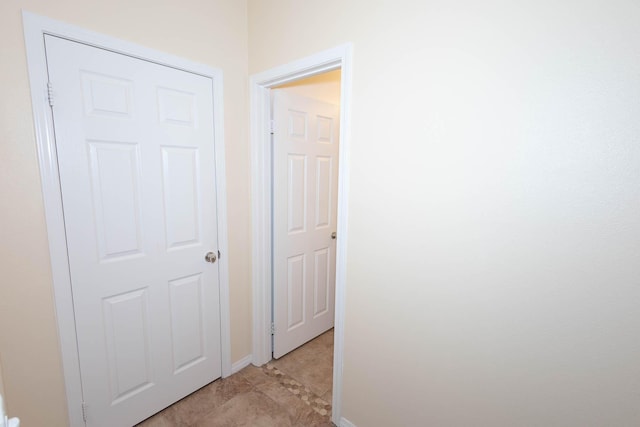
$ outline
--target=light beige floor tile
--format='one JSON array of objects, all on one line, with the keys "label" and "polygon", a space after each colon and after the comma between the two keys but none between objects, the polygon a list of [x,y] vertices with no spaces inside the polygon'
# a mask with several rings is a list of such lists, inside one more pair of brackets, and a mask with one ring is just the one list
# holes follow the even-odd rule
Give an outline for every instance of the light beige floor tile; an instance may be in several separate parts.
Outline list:
[{"label": "light beige floor tile", "polygon": [[257,367],[252,365],[251,364],[236,374],[241,376],[251,383],[254,387],[266,383],[271,383],[277,381],[272,377],[266,375],[261,367]]},{"label": "light beige floor tile", "polygon": [[[219,426],[286,427],[290,426],[303,427],[326,427],[333,426],[328,416],[322,416],[303,400],[300,395],[295,394],[282,384],[280,375],[274,376],[275,370],[268,370],[250,365],[238,373],[228,378],[218,380],[206,386],[140,424],[139,427],[206,427]],[[329,405],[332,397],[333,329],[278,360],[273,360],[270,364],[283,374],[295,380]],[[321,409],[331,408],[322,403]]]},{"label": "light beige floor tile", "polygon": [[330,390],[321,396],[321,397],[323,400],[331,404],[332,404],[332,390]]},{"label": "light beige floor tile", "polygon": [[283,363],[273,363],[277,368],[306,386],[317,395],[321,396],[332,388],[333,376],[333,354],[331,350],[327,349],[319,352],[305,358],[291,359]]},{"label": "light beige floor tile", "polygon": [[308,387],[312,392],[319,396],[323,395],[332,388],[333,374],[332,366],[325,363],[320,363],[316,364],[309,364],[295,372],[295,374],[289,374],[301,383]]},{"label": "light beige floor tile", "polygon": [[308,427],[333,426],[328,416],[323,416],[319,414],[297,396],[294,395],[285,388],[280,383],[273,383],[271,384],[264,384],[256,388],[276,402],[288,412],[293,426]]},{"label": "light beige floor tile", "polygon": [[249,426],[254,427],[286,427],[293,426],[289,413],[280,405],[262,393],[255,391],[251,391],[237,396],[218,407],[209,413],[194,426],[199,427],[214,427],[218,426],[233,427]]},{"label": "light beige floor tile", "polygon": [[334,329],[330,329],[330,330],[316,338],[319,342],[327,348],[329,348],[333,349],[334,339]]},{"label": "light beige floor tile", "polygon": [[293,420],[303,419],[308,417],[315,412],[310,406],[305,403],[297,396],[293,394],[280,383],[266,383],[255,388],[282,406],[289,414]]},{"label": "light beige floor tile", "polygon": [[284,356],[279,359],[275,359],[270,362],[271,364],[284,372],[295,371],[299,370],[300,360],[304,358],[302,358],[301,353],[296,353],[292,352]]},{"label": "light beige floor tile", "polygon": [[173,427],[173,425],[169,419],[164,415],[166,414],[159,413],[137,425],[137,427]]},{"label": "light beige floor tile", "polygon": [[193,425],[209,412],[213,409],[223,404],[236,396],[250,391],[253,387],[245,378],[236,375],[227,378],[218,380],[190,395],[165,410],[167,419],[176,427],[183,427]]},{"label": "light beige floor tile", "polygon": [[333,343],[334,339],[333,328],[303,346],[304,347],[316,352],[327,350],[333,350]]}]

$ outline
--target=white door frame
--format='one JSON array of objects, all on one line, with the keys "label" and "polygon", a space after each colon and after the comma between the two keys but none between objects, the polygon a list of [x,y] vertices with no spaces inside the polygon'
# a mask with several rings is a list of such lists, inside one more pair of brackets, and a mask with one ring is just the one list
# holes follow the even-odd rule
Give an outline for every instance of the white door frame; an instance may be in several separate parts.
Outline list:
[{"label": "white door frame", "polygon": [[[218,244],[223,257],[219,260],[222,376],[231,375],[229,292],[228,254],[225,164],[223,122],[222,71],[203,65],[115,38],[85,30],[81,28],[23,11],[24,32],[38,155],[51,262],[55,306],[69,418],[71,427],[83,426],[81,381],[72,297],[59,176],[55,145],[52,113],[49,103],[48,77],[44,41],[44,33],[104,49],[211,78],[213,82],[214,122],[214,144],[216,173]],[[55,87],[52,94],[55,104]]]},{"label": "white door frame", "polygon": [[271,221],[271,182],[270,123],[271,117],[270,88],[336,69],[341,69],[340,129],[338,183],[336,271],[333,389],[332,421],[339,426],[341,409],[345,300],[348,190],[348,158],[352,76],[352,48],[351,44],[345,44],[269,70],[250,77],[251,114],[252,218],[252,274],[253,320],[252,364],[259,366],[271,360],[272,282],[271,254],[272,250]]}]

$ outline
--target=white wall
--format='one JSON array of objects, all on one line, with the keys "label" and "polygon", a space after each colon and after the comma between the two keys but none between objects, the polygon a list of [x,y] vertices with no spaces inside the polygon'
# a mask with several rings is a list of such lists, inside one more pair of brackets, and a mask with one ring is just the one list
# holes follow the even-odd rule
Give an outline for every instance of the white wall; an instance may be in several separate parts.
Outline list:
[{"label": "white wall", "polygon": [[352,130],[343,415],[358,426],[640,426],[640,311],[640,3],[629,0],[407,1],[341,1],[249,0],[249,69],[252,74],[349,41],[355,46]]},{"label": "white wall", "polygon": [[0,356],[3,366],[3,379],[9,413],[22,419],[24,427],[67,425],[66,406],[52,293],[51,275],[35,142],[20,8],[222,69],[224,74],[224,104],[228,195],[230,288],[231,298],[232,360],[236,361],[250,353],[250,231],[247,126],[247,35],[246,2],[234,0],[169,0],[161,2],[151,0],[95,2],[76,0],[10,0],[0,2],[0,122],[0,298]]}]

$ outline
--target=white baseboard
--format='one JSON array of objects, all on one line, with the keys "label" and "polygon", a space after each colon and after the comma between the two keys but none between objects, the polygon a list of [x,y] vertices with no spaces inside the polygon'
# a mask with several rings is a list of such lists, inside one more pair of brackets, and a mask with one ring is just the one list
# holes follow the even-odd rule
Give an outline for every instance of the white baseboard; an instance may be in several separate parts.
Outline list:
[{"label": "white baseboard", "polygon": [[343,416],[340,420],[339,427],[355,427],[357,426],[345,418]]},{"label": "white baseboard", "polygon": [[252,355],[250,354],[233,363],[231,369],[231,373],[234,374],[251,364],[252,360]]}]

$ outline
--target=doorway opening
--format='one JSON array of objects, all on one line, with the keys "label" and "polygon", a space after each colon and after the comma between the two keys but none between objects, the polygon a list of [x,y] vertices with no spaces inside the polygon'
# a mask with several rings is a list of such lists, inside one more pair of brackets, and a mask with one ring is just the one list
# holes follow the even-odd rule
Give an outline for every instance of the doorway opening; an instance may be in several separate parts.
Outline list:
[{"label": "doorway opening", "polygon": [[270,365],[300,384],[311,393],[311,400],[323,406],[317,410],[330,410],[332,389],[334,305],[335,295],[335,253],[337,237],[337,211],[340,90],[340,70],[335,70],[274,87],[271,92],[272,224],[272,349],[273,359]]},{"label": "doorway opening", "polygon": [[344,300],[346,247],[347,243],[348,138],[351,85],[351,45],[343,45],[255,75],[251,79],[251,144],[252,158],[253,278],[253,330],[252,363],[259,367],[272,360],[272,322],[274,311],[272,285],[274,274],[271,255],[274,248],[273,230],[272,197],[275,188],[271,180],[273,169],[271,143],[272,92],[285,86],[301,88],[303,79],[329,72],[340,72],[339,123],[339,141],[337,169],[337,200],[335,254],[335,300],[332,399],[332,422],[340,424],[343,347]]},{"label": "doorway opening", "polygon": [[273,356],[276,360],[334,327],[335,271],[335,254],[337,235],[337,212],[340,92],[340,70],[335,70],[274,87],[271,92],[272,224],[272,350]]}]

